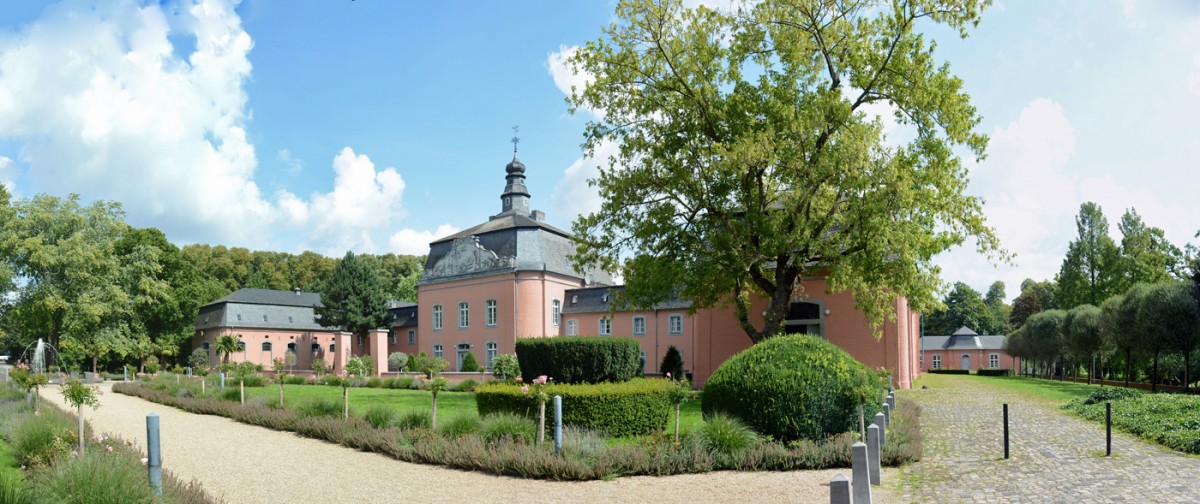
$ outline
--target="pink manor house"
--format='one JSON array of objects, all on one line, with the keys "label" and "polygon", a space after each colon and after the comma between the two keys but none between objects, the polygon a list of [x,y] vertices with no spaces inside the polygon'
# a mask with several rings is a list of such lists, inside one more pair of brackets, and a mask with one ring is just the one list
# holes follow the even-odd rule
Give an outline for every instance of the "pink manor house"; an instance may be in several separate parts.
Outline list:
[{"label": "pink manor house", "polygon": [[[646,310],[628,310],[612,305],[613,292],[623,289],[604,271],[576,272],[568,257],[574,250],[571,234],[545,223],[543,211],[530,211],[530,195],[525,184],[525,167],[515,156],[506,167],[506,185],[501,196],[501,211],[481,224],[431,243],[416,303],[393,303],[391,326],[360,337],[316,324],[313,307],[321,303],[319,293],[243,289],[201,307],[196,319],[193,346],[208,350],[210,362],[216,362],[215,339],[222,334],[238,334],[243,346],[231,358],[259,363],[269,368],[273,359],[295,351],[298,370],[310,370],[315,359],[324,359],[329,369],[340,369],[352,355],[371,355],[378,370],[387,370],[387,355],[393,352],[426,353],[448,359],[451,373],[458,370],[467,354],[489,369],[496,355],[513,354],[516,338],[591,335],[634,338],[641,346],[645,372],[654,374],[670,345],[682,351],[684,366],[701,385],[723,361],[752,344],[730,308],[693,309],[687,300],[670,299]],[[864,314],[855,309],[851,293],[828,294],[824,278],[805,278],[802,293],[791,300],[786,332],[805,332],[827,338],[870,367],[891,369],[896,387],[908,388],[921,371],[920,314],[909,309],[906,298],[895,299],[895,320],[884,324],[881,339],[874,338]],[[749,312],[760,315],[768,304],[761,298]],[[763,323],[761,315],[751,317],[757,325]]]}]

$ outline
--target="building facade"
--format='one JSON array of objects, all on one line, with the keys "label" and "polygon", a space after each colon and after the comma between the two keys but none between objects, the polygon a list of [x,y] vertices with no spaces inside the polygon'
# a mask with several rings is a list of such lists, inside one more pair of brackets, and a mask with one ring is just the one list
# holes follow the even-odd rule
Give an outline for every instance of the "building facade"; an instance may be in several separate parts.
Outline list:
[{"label": "building facade", "polygon": [[988,369],[1001,369],[1016,370],[1020,368],[1020,359],[1009,355],[1004,349],[1005,335],[979,335],[971,329],[964,326],[955,331],[952,335],[930,335],[924,337],[922,356],[924,368],[932,370],[943,369],[967,370]]},{"label": "building facade", "polygon": [[[372,355],[379,370],[387,370],[386,355],[397,350],[410,354],[421,352],[447,359],[451,373],[460,369],[467,354],[487,369],[497,355],[514,353],[517,338],[574,335],[629,337],[639,342],[645,372],[655,373],[670,346],[681,350],[685,369],[702,385],[721,363],[752,344],[729,307],[696,309],[685,299],[670,299],[647,309],[631,309],[613,304],[621,287],[605,271],[578,271],[569,258],[575,248],[571,234],[546,223],[544,212],[531,210],[524,166],[515,154],[507,167],[500,211],[481,224],[431,243],[422,277],[417,286],[418,303],[393,306],[391,327],[360,338],[318,327],[312,317],[312,307],[320,303],[319,294],[244,289],[203,307],[197,321],[196,345],[212,345],[219,334],[241,334],[249,349],[271,342],[271,352],[233,356],[267,364],[275,354],[275,341],[312,353],[299,359],[301,369],[320,357],[335,368],[350,355]],[[789,309],[786,330],[822,336],[870,367],[891,369],[896,387],[908,388],[920,372],[919,314],[910,310],[904,297],[896,300],[894,320],[883,323],[881,337],[876,339],[864,314],[854,308],[854,297],[848,293],[828,294],[825,278],[805,278]],[[255,317],[268,310],[268,301],[282,303],[271,308],[305,325],[259,325]],[[751,303],[751,323],[761,326],[767,302],[762,298]],[[242,312],[243,321],[228,318]]]}]

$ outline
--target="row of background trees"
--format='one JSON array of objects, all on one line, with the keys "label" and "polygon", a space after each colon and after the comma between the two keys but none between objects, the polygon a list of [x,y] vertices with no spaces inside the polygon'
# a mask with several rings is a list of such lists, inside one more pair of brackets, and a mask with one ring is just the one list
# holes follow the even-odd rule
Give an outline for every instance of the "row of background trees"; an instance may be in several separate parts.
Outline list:
[{"label": "row of background trees", "polygon": [[1162,229],[1147,225],[1133,208],[1125,211],[1118,225],[1121,238],[1119,243],[1110,236],[1109,224],[1099,204],[1085,202],[1076,218],[1077,237],[1071,242],[1058,274],[1051,281],[1026,279],[1008,311],[1007,322],[1007,333],[1006,352],[1025,361],[1031,371],[1046,376],[1087,374],[1089,379],[1100,378],[1152,383],[1152,389],[1165,382],[1190,386],[1200,371],[1200,272],[1200,250],[1190,244],[1181,249],[1167,241]]},{"label": "row of background trees", "polygon": [[8,294],[0,299],[0,348],[15,359],[39,338],[58,348],[60,361],[70,369],[111,369],[127,363],[139,366],[153,355],[163,362],[184,362],[190,349],[194,318],[200,306],[243,287],[286,290],[294,288],[318,292],[335,286],[335,273],[348,257],[355,263],[353,268],[381,290],[380,299],[416,301],[416,284],[422,272],[423,256],[350,254],[339,260],[308,251],[295,254],[196,244],[176,248],[159,229],[129,227],[119,203],[100,201],[85,205],[76,194],[66,198],[43,195],[15,200],[0,186],[0,287]]}]

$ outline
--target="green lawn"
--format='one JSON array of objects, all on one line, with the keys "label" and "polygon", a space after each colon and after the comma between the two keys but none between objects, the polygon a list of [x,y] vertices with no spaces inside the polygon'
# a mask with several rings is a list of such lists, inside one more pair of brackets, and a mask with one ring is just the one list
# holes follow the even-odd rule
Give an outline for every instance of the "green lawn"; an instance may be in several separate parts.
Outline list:
[{"label": "green lawn", "polygon": [[1002,388],[1035,399],[1048,402],[1063,403],[1078,397],[1085,397],[1100,387],[1096,385],[1090,385],[1079,383],[1059,381],[1013,376],[1005,377],[995,377],[972,375],[953,375],[926,373],[914,383],[914,388],[919,389],[923,384],[933,388],[949,386],[968,380]]},{"label": "green lawn", "polygon": [[19,467],[11,446],[4,440],[0,438],[0,480],[11,476],[22,477]]},{"label": "green lawn", "polygon": [[[429,410],[431,406],[430,392],[417,390],[374,388],[349,388],[349,398],[351,414],[361,416],[373,405],[383,405],[402,413],[413,410]],[[284,401],[286,406],[290,408],[307,401],[319,398],[341,403],[342,387],[316,385],[284,385]],[[439,422],[464,414],[478,416],[474,394],[466,392],[439,392],[438,397]],[[701,408],[698,399],[684,403],[681,413],[681,429],[688,429],[702,422]],[[246,399],[262,396],[273,398],[278,397],[278,385],[271,384],[264,387],[246,387]],[[674,422],[672,417],[668,422],[668,432],[673,428]]]}]

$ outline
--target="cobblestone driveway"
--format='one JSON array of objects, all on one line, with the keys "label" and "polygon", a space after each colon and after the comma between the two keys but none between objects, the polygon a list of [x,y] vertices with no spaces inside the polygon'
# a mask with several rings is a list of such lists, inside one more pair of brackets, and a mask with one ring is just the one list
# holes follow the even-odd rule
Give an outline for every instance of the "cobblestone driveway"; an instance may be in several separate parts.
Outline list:
[{"label": "cobblestone driveway", "polygon": [[[903,501],[919,502],[1022,503],[1139,502],[1154,503],[1200,503],[1200,457],[1181,455],[1114,431],[1112,458],[1105,457],[1105,434],[1103,425],[1089,423],[1058,410],[1056,403],[1029,399],[987,383],[988,378],[944,375],[937,377],[940,385],[904,391],[899,396],[915,400],[923,409],[924,452],[922,461],[893,474],[893,483],[884,485]],[[1009,402],[1011,459],[1003,460],[1002,406]]]}]

